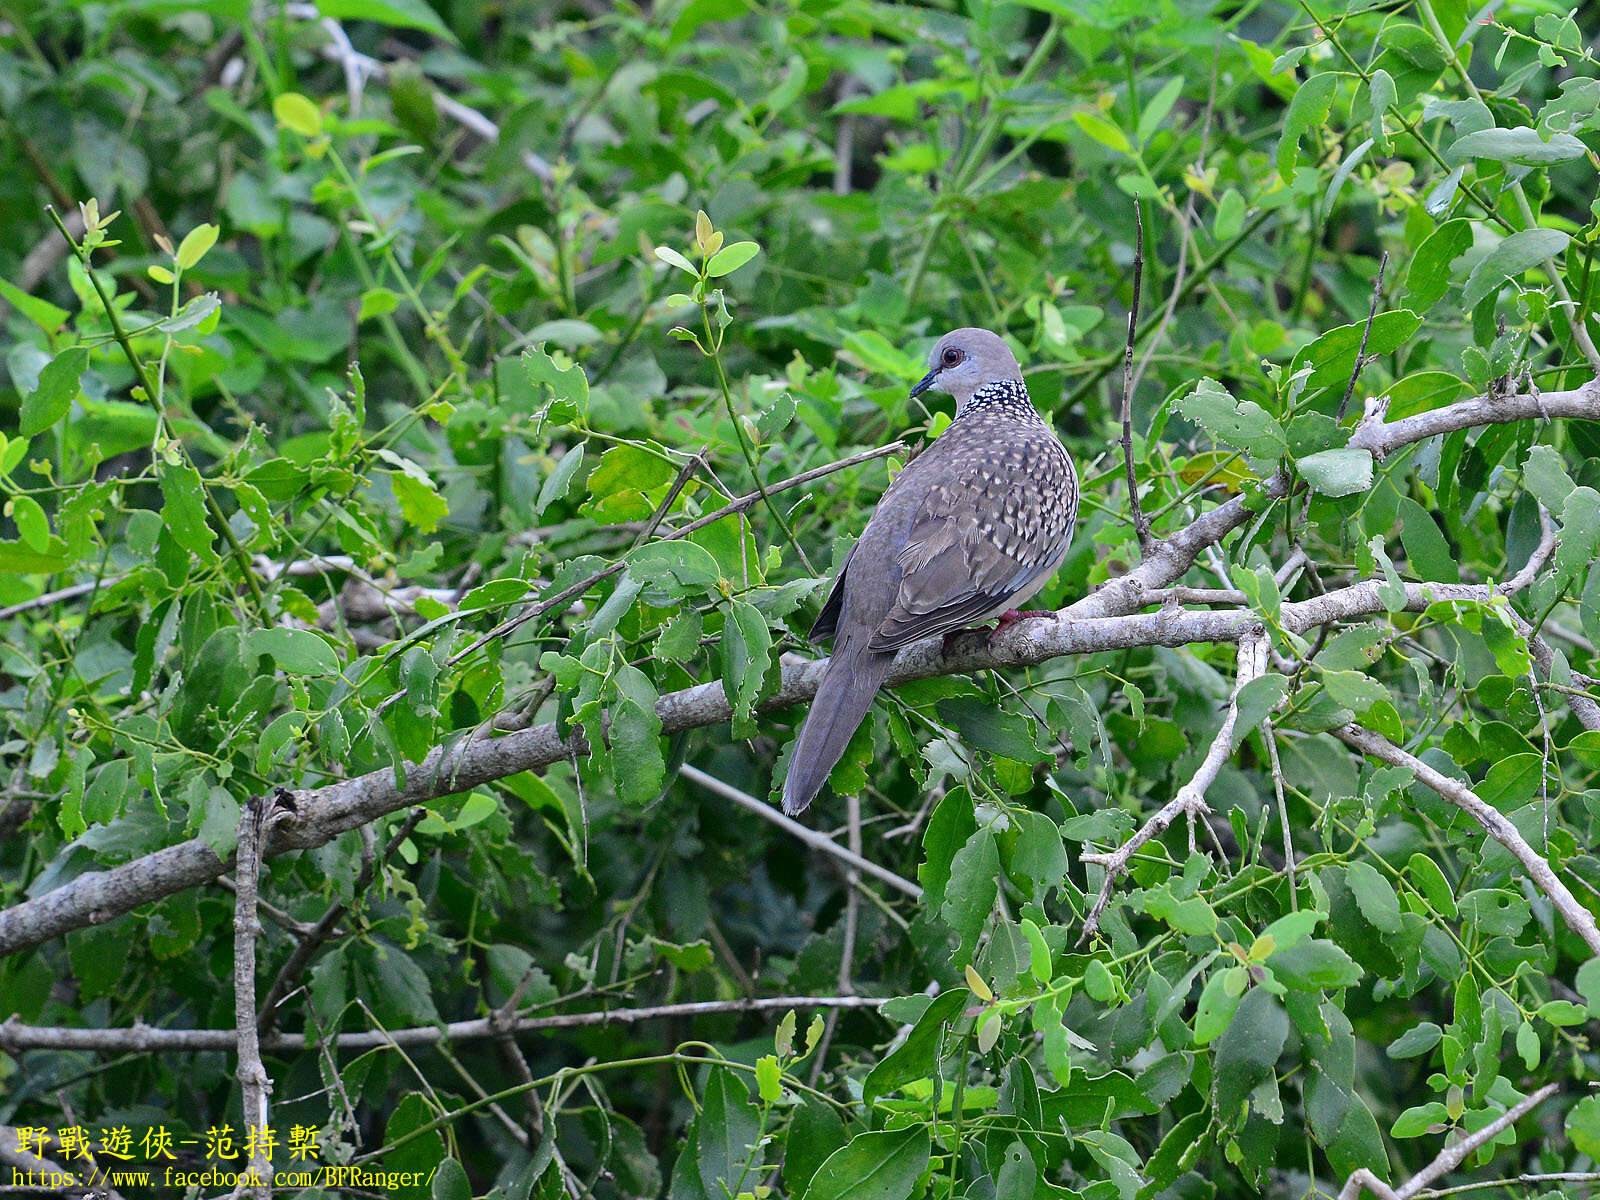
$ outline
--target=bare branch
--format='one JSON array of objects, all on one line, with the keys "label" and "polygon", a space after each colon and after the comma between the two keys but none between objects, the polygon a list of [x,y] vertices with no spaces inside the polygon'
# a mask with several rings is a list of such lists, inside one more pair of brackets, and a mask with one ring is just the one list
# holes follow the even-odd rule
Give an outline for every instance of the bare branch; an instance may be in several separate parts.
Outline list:
[{"label": "bare branch", "polygon": [[1397,1189],[1378,1179],[1365,1167],[1353,1173],[1339,1193],[1339,1200],[1357,1200],[1363,1188],[1383,1200],[1411,1200],[1432,1182],[1455,1168],[1476,1150],[1485,1145],[1559,1090],[1559,1084],[1549,1084],[1534,1092],[1481,1129],[1449,1145],[1438,1154],[1434,1160]]},{"label": "bare branch", "polygon": [[1151,548],[1152,540],[1150,520],[1142,511],[1138,491],[1138,483],[1134,465],[1132,434],[1133,363],[1137,330],[1144,261],[1144,234],[1141,208],[1135,199],[1136,243],[1133,264],[1133,291],[1128,315],[1123,370],[1123,390],[1121,406],[1121,444],[1123,449],[1131,515],[1142,555]]},{"label": "bare branch", "polygon": [[787,816],[773,806],[689,764],[679,767],[680,776],[706,790],[731,801],[789,833],[805,844],[835,858],[852,870],[866,874],[914,898],[920,898],[923,890],[916,884],[863,857],[858,851],[841,846],[825,835]]},{"label": "bare branch", "polygon": [[[245,1131],[269,1129],[269,1096],[273,1087],[261,1059],[255,1000],[256,940],[260,933],[256,905],[264,835],[272,816],[273,803],[270,798],[253,798],[243,806],[238,826],[234,932],[235,936],[234,975],[237,1064]],[[255,1182],[247,1184],[242,1178],[239,1191],[247,1189],[260,1200],[270,1197],[271,1162],[258,1137],[252,1139],[247,1177]]]},{"label": "bare branch", "polygon": [[1556,546],[1557,532],[1547,508],[1540,502],[1538,511],[1541,527],[1541,539],[1525,564],[1501,589],[1504,594],[1510,595],[1523,590],[1530,586],[1539,572],[1547,563]]},{"label": "bare branch", "polygon": [[1098,895],[1085,919],[1080,943],[1093,936],[1118,880],[1125,874],[1132,857],[1148,842],[1165,831],[1181,813],[1192,823],[1195,817],[1208,811],[1204,795],[1234,751],[1234,736],[1240,693],[1249,682],[1266,672],[1268,641],[1264,630],[1255,626],[1241,638],[1238,649],[1236,682],[1229,699],[1226,713],[1206,755],[1191,780],[1180,788],[1171,800],[1114,852],[1081,854],[1082,863],[1104,867],[1105,875]]},{"label": "bare branch", "polygon": [[1600,416],[1600,380],[1593,380],[1576,389],[1557,392],[1531,392],[1502,397],[1486,396],[1475,397],[1390,422],[1386,420],[1387,398],[1368,404],[1347,445],[1368,450],[1380,460],[1402,448],[1437,435],[1473,427],[1547,418],[1595,419]]},{"label": "bare branch", "polygon": [[[262,1040],[262,1047],[269,1052],[301,1051],[312,1046],[333,1045],[342,1050],[362,1050],[393,1045],[408,1046],[487,1039],[503,1035],[614,1025],[629,1025],[660,1019],[818,1008],[876,1009],[883,998],[866,996],[803,997],[783,996],[666,1004],[627,1009],[521,1018],[503,1023],[494,1017],[388,1031],[361,1031],[321,1037],[299,1033],[276,1033]],[[137,1023],[130,1029],[103,1029],[27,1026],[14,1017],[0,1024],[0,1048],[17,1053],[29,1050],[77,1050],[104,1053],[190,1053],[231,1049],[235,1044],[235,1031],[165,1029]]]},{"label": "bare branch", "polygon": [[1511,821],[1466,785],[1443,774],[1381,735],[1352,724],[1333,729],[1332,733],[1351,747],[1390,764],[1410,769],[1417,780],[1473,817],[1489,835],[1501,844],[1517,859],[1534,883],[1548,898],[1570,928],[1582,938],[1593,954],[1600,954],[1600,932],[1593,914],[1583,907],[1556,874],[1546,859],[1533,849]]},{"label": "bare branch", "polygon": [[1366,364],[1366,353],[1371,330],[1381,301],[1383,279],[1389,257],[1386,249],[1382,254],[1374,283],[1369,313],[1364,326],[1361,340],[1348,385],[1337,410],[1336,419],[1342,423],[1363,368]]}]

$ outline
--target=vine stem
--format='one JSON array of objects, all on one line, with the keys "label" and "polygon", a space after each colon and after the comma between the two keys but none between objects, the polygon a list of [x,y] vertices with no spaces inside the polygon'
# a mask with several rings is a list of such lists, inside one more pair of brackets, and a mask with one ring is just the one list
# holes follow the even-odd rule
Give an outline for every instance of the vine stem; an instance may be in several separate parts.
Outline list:
[{"label": "vine stem", "polygon": [[[116,340],[152,406],[160,429],[171,443],[177,445],[187,464],[199,474],[185,445],[168,430],[157,387],[146,365],[133,348],[130,337],[111,299],[89,261],[89,254],[72,235],[54,207],[47,205],[46,211],[82,265],[100,301]],[[201,474],[201,493],[208,511],[240,567],[242,577],[259,611],[265,616],[265,600],[252,568],[252,560],[238,540],[229,522],[211,492],[209,481]]]},{"label": "vine stem", "polygon": [[708,310],[702,305],[702,319],[710,349],[706,352],[713,362],[726,413],[730,421],[756,490],[770,513],[795,551],[809,576],[817,576],[817,572],[786,519],[773,501],[761,479],[753,451],[746,437],[732,398],[731,390],[720,356],[720,338],[713,334]]}]

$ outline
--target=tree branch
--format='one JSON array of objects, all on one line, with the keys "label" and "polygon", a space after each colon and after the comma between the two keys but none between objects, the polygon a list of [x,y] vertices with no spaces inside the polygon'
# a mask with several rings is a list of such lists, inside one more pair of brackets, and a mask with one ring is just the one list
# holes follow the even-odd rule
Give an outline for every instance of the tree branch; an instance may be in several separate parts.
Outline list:
[{"label": "tree branch", "polygon": [[[889,670],[888,686],[929,677],[1035,665],[1063,655],[1143,647],[1236,641],[1259,620],[1252,611],[1192,611],[1167,607],[1151,614],[1137,611],[1184,575],[1198,556],[1254,516],[1243,497],[1234,497],[1156,544],[1155,550],[1134,570],[1062,610],[1055,620],[1020,621],[993,638],[960,638],[946,655],[936,637],[904,649]],[[388,813],[588,752],[583,736],[544,722],[492,740],[465,739],[435,749],[406,770],[403,788],[389,767],[296,794],[293,817],[274,829],[265,853],[312,848]],[[142,905],[216,877],[227,865],[197,837],[108,870],[87,873],[58,888],[0,912],[0,957],[89,925],[105,923]],[[1352,438],[1381,457],[1405,444],[1458,428],[1553,416],[1600,419],[1600,381],[1569,392],[1474,398],[1388,424],[1370,408]],[[1386,612],[1376,583],[1369,581],[1282,606],[1281,621],[1292,632]],[[731,713],[720,679],[663,695],[655,705],[664,735],[725,722]],[[762,707],[770,710],[811,699],[827,662],[786,660],[777,692]],[[1419,611],[1435,600],[1489,601],[1504,591],[1491,584],[1406,584],[1405,610]],[[1290,477],[1279,470],[1262,487],[1268,498],[1288,495]],[[713,514],[673,531],[679,535],[721,515]],[[825,474],[837,464],[795,478],[794,483]],[[754,493],[735,502],[748,507],[760,501]],[[883,447],[856,460],[889,452]]]},{"label": "tree branch", "polygon": [[[245,1131],[264,1131],[270,1127],[268,1098],[273,1087],[261,1059],[255,1000],[256,940],[261,931],[255,911],[264,837],[274,812],[271,798],[253,798],[243,806],[238,826],[234,932],[234,974],[237,1069]],[[260,1200],[270,1197],[271,1162],[259,1137],[251,1137],[248,1176],[254,1183],[241,1180],[238,1191],[248,1190]]]},{"label": "tree branch", "polygon": [[1393,1188],[1377,1178],[1366,1168],[1359,1169],[1351,1175],[1340,1192],[1337,1200],[1357,1200],[1363,1188],[1383,1200],[1410,1200],[1435,1180],[1454,1169],[1472,1153],[1489,1142],[1559,1090],[1559,1084],[1549,1084],[1531,1094],[1483,1128],[1446,1147],[1426,1166],[1399,1188]]},{"label": "tree branch", "polygon": [[1080,854],[1081,862],[1104,867],[1105,873],[1099,893],[1084,921],[1080,944],[1093,936],[1118,880],[1124,875],[1134,854],[1153,838],[1164,832],[1181,813],[1191,822],[1191,853],[1193,849],[1193,819],[1207,811],[1205,796],[1223,766],[1231,757],[1235,746],[1234,731],[1238,715],[1238,703],[1241,692],[1249,682],[1266,672],[1268,643],[1264,629],[1256,627],[1248,631],[1239,641],[1236,680],[1224,718],[1204,758],[1191,780],[1180,788],[1172,799],[1114,852]]},{"label": "tree branch", "polygon": [[1535,884],[1550,900],[1570,928],[1582,938],[1593,954],[1600,954],[1600,932],[1593,914],[1581,904],[1555,873],[1547,860],[1531,847],[1512,822],[1465,784],[1450,778],[1379,734],[1351,724],[1331,730],[1334,735],[1356,750],[1390,764],[1410,770],[1416,779],[1445,799],[1468,813],[1497,841],[1515,857]]},{"label": "tree branch", "polygon": [[[262,1039],[262,1048],[270,1052],[303,1050],[313,1046],[333,1045],[342,1050],[362,1050],[392,1045],[411,1046],[485,1039],[505,1035],[613,1025],[631,1025],[651,1020],[726,1014],[758,1013],[796,1008],[876,1009],[883,997],[857,996],[812,997],[783,996],[666,1004],[627,1009],[502,1020],[498,1016],[404,1029],[354,1032],[322,1037],[300,1033],[277,1033]],[[163,1029],[137,1023],[130,1029],[102,1029],[24,1025],[14,1017],[0,1024],[0,1047],[13,1054],[33,1050],[72,1050],[105,1053],[193,1053],[231,1049],[236,1044],[234,1030]]]}]

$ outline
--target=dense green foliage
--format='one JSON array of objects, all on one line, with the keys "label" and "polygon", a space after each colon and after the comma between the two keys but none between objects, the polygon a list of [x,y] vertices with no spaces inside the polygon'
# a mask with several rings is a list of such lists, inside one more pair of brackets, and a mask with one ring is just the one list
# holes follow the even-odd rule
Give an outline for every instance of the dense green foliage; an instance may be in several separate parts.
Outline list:
[{"label": "dense green foliage", "polygon": [[[1594,376],[1569,318],[1591,309],[1600,67],[1563,9],[1514,0],[1481,17],[1464,2],[1203,5],[1051,0],[922,8],[867,0],[665,0],[660,6],[325,0],[320,9],[234,0],[0,4],[3,325],[0,907],[197,836],[226,858],[248,797],[322,786],[491,735],[496,713],[575,723],[595,752],[438,799],[383,859],[405,810],[264,865],[259,995],[331,903],[351,905],[276,1019],[318,1046],[266,1053],[277,1128],[317,1127],[324,1159],[435,1169],[432,1196],[803,1196],[1329,1196],[1360,1166],[1397,1183],[1547,1081],[1568,1087],[1446,1180],[1596,1169],[1600,1099],[1581,1099],[1600,991],[1591,951],[1500,844],[1402,768],[1372,764],[1327,731],[1353,721],[1387,736],[1507,814],[1585,906],[1599,909],[1600,738],[1574,715],[1600,635],[1600,434],[1581,421],[1533,419],[1455,430],[1378,457],[1347,442],[1368,398],[1387,396],[1391,421],[1476,395],[1576,388]],[[1078,541],[1041,603],[1062,606],[1141,562],[1118,445],[1124,329],[1133,294],[1136,203],[1147,235],[1133,430],[1144,509],[1161,537],[1239,494],[1255,513],[1183,577],[1256,614],[1276,656],[1250,692],[1196,844],[1182,821],[1141,850],[1090,941],[1078,939],[1104,873],[1080,856],[1114,849],[1200,770],[1233,690],[1234,644],[1123,648],[1001,673],[927,678],[883,696],[809,818],[846,842],[846,793],[860,795],[862,854],[923,888],[920,900],[867,878],[856,893],[830,858],[677,774],[685,762],[762,799],[776,794],[798,708],[763,709],[836,567],[888,477],[876,458],[671,540],[664,535],[752,489],[945,424],[949,411],[905,398],[932,337],[960,323],[1007,331],[1085,480]],[[0,958],[0,1012],[35,1026],[234,1028],[232,892],[209,882]],[[203,1131],[241,1118],[232,1053],[0,1052],[0,1125]],[[527,1015],[847,990],[894,999],[881,1009],[679,1017],[523,1035],[521,1064],[503,1039],[342,1051],[329,1035],[483,1017],[514,999]],[[1323,631],[1288,628],[1283,606],[1363,578],[1381,581],[1382,608]],[[725,688],[733,721],[662,735],[657,697],[708,681]],[[1538,553],[1531,587],[1407,610],[1401,582],[1504,582]]]}]

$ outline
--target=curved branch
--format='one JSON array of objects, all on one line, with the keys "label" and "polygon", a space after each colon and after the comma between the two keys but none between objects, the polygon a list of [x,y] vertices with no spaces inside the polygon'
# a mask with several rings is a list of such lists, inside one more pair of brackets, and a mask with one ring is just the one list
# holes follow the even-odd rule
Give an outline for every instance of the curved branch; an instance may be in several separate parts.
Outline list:
[{"label": "curved branch", "polygon": [[1509,851],[1562,916],[1570,928],[1583,939],[1593,954],[1600,954],[1600,932],[1593,914],[1581,904],[1555,873],[1547,860],[1531,847],[1512,822],[1465,784],[1450,778],[1381,735],[1352,724],[1331,730],[1334,736],[1362,753],[1411,771],[1417,780],[1473,817],[1487,833]]}]

